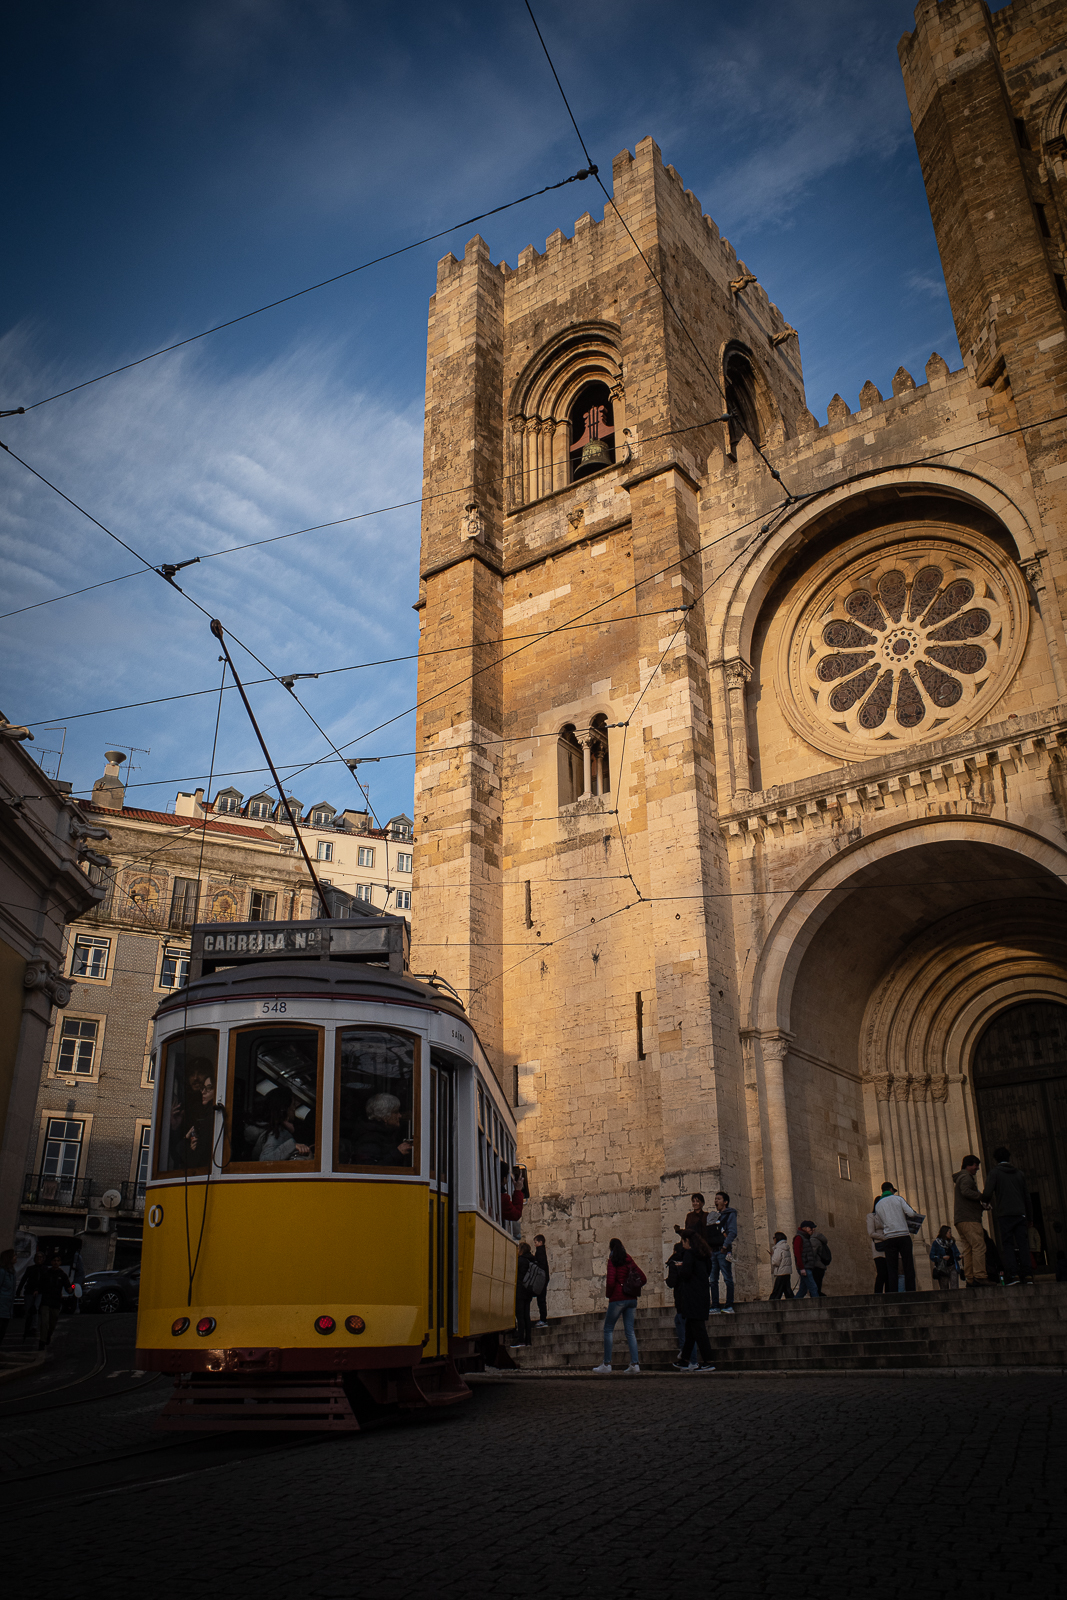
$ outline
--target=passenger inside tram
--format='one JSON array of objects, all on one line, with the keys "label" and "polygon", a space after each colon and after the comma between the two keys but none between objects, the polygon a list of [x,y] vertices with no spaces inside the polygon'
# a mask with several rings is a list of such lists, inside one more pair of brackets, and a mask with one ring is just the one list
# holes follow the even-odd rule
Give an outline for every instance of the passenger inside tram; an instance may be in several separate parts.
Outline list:
[{"label": "passenger inside tram", "polygon": [[412,1038],[382,1029],[350,1029],[341,1032],[338,1102],[337,1166],[348,1168],[411,1168],[417,1161],[413,1121],[416,1045]]},{"label": "passenger inside tram", "polygon": [[212,1142],[216,1097],[216,1037],[212,1032],[192,1032],[170,1042],[167,1048],[165,1090],[169,1113],[162,1132],[159,1155],[159,1172],[193,1170],[207,1167]]},{"label": "passenger inside tram", "polygon": [[319,1061],[319,1035],[315,1030],[289,1029],[245,1029],[236,1035],[230,1126],[230,1146],[227,1165],[268,1164],[314,1160]]},{"label": "passenger inside tram", "polygon": [[298,1107],[296,1098],[288,1087],[280,1085],[266,1094],[264,1107],[268,1125],[260,1131],[255,1125],[246,1129],[246,1138],[252,1142],[252,1159],[262,1162],[290,1160],[296,1158],[306,1158],[312,1154],[312,1146],[300,1141],[296,1129]]}]

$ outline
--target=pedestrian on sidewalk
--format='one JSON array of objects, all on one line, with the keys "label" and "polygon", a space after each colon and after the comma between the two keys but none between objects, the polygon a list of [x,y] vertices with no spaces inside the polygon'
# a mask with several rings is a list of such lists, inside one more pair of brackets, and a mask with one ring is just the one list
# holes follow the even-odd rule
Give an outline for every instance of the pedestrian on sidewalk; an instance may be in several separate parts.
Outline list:
[{"label": "pedestrian on sidewalk", "polygon": [[603,1326],[604,1361],[592,1371],[599,1374],[610,1374],[614,1331],[617,1322],[622,1316],[630,1357],[630,1364],[626,1370],[628,1375],[637,1375],[640,1371],[638,1347],[634,1330],[634,1314],[640,1293],[648,1279],[626,1251],[621,1241],[613,1238],[609,1243],[606,1280],[606,1292],[608,1303]]},{"label": "pedestrian on sidewalk", "polygon": [[0,1253],[0,1343],[3,1343],[9,1322],[13,1316],[16,1284],[15,1265],[15,1250],[9,1249]]},{"label": "pedestrian on sidewalk", "polygon": [[815,1230],[812,1235],[812,1245],[814,1260],[813,1272],[820,1297],[825,1296],[824,1279],[828,1268],[832,1261],[832,1254],[828,1241],[822,1232]]},{"label": "pedestrian on sidewalk", "polygon": [[1033,1268],[1028,1239],[1028,1226],[1031,1219],[1029,1192],[1024,1174],[1011,1162],[1009,1149],[1003,1145],[994,1151],[994,1165],[981,1199],[992,1204],[1000,1237],[1000,1246],[1004,1261],[1006,1286],[1014,1286],[1022,1281],[1033,1287]]},{"label": "pedestrian on sidewalk", "polygon": [[819,1298],[819,1292],[814,1270],[815,1266],[815,1258],[812,1237],[815,1227],[814,1221],[806,1220],[800,1223],[793,1241],[793,1254],[800,1281],[796,1298],[800,1300],[806,1297]]},{"label": "pedestrian on sidewalk", "polygon": [[955,1289],[959,1288],[959,1277],[962,1270],[962,1262],[958,1248],[952,1236],[950,1227],[946,1224],[941,1227],[936,1238],[931,1244],[929,1252],[934,1287],[941,1290]]},{"label": "pedestrian on sidewalk", "polygon": [[981,1159],[970,1153],[963,1158],[958,1172],[953,1175],[954,1192],[953,1224],[962,1244],[963,1264],[963,1275],[968,1286],[983,1285],[990,1283],[986,1262],[986,1237],[983,1224],[983,1208],[981,1192],[976,1182]]},{"label": "pedestrian on sidewalk", "polygon": [[773,1301],[783,1298],[790,1300],[795,1299],[791,1284],[791,1265],[789,1243],[786,1235],[779,1231],[775,1233],[771,1257],[772,1272],[774,1280],[769,1299]]},{"label": "pedestrian on sidewalk", "polygon": [[39,1248],[35,1253],[34,1258],[23,1277],[21,1287],[24,1300],[24,1316],[23,1339],[29,1338],[39,1330],[40,1291],[40,1279],[45,1267],[45,1255]]},{"label": "pedestrian on sidewalk", "polygon": [[550,1278],[550,1270],[547,1255],[545,1237],[539,1234],[534,1236],[534,1249],[533,1254],[536,1265],[544,1272],[545,1277],[544,1286],[539,1292],[534,1292],[538,1308],[539,1318],[536,1327],[540,1329],[547,1329],[549,1325],[547,1318],[547,1289]]},{"label": "pedestrian on sidewalk", "polygon": [[914,1292],[916,1288],[912,1237],[908,1222],[909,1217],[918,1224],[924,1219],[904,1199],[887,1179],[882,1185],[881,1193],[875,1204],[875,1211],[882,1225],[887,1275],[887,1293],[899,1293],[899,1279],[902,1271],[905,1291]]},{"label": "pedestrian on sidewalk", "polygon": [[75,1299],[74,1310],[76,1314],[80,1314],[82,1309],[82,1300],[86,1275],[81,1249],[81,1244],[76,1239],[74,1254],[70,1269],[71,1273],[71,1285],[73,1289]]},{"label": "pedestrian on sidewalk", "polygon": [[[712,1253],[703,1235],[698,1230],[682,1234],[682,1260],[672,1265],[672,1286],[677,1312],[684,1318],[685,1338],[679,1359],[671,1364],[677,1371],[715,1371],[711,1358],[712,1353],[706,1329],[706,1320],[710,1313],[709,1273]],[[692,1361],[694,1343],[701,1354],[699,1364]]]},{"label": "pedestrian on sidewalk", "polygon": [[723,1314],[734,1314],[733,1248],[737,1237],[737,1211],[729,1205],[729,1195],[721,1191],[714,1196],[715,1215],[711,1219],[712,1228],[718,1227],[721,1231],[721,1242],[716,1244],[712,1236],[708,1241],[712,1249],[711,1278],[711,1314],[720,1314],[719,1299],[719,1279],[720,1273],[725,1283],[726,1301]]},{"label": "pedestrian on sidewalk", "polygon": [[887,1284],[887,1275],[884,1245],[884,1236],[881,1221],[874,1208],[877,1203],[877,1196],[872,1204],[872,1210],[867,1216],[867,1229],[872,1245],[872,1252],[875,1264],[876,1276],[873,1293],[885,1293]]},{"label": "pedestrian on sidewalk", "polygon": [[513,1340],[511,1348],[523,1348],[532,1344],[530,1308],[534,1290],[532,1278],[529,1269],[536,1264],[529,1244],[524,1242],[519,1247],[516,1271],[516,1319]]},{"label": "pedestrian on sidewalk", "polygon": [[[686,1230],[676,1225],[675,1231],[680,1235],[666,1264],[666,1286],[673,1290],[677,1280],[675,1269],[684,1259],[683,1241]],[[685,1342],[685,1318],[677,1308],[677,1298],[675,1297],[676,1307],[674,1321],[674,1328],[677,1356],[680,1361]]]},{"label": "pedestrian on sidewalk", "polygon": [[61,1263],[59,1251],[55,1250],[46,1266],[42,1267],[39,1280],[40,1299],[38,1349],[43,1350],[49,1345],[61,1310],[63,1293],[69,1288],[69,1281]]}]

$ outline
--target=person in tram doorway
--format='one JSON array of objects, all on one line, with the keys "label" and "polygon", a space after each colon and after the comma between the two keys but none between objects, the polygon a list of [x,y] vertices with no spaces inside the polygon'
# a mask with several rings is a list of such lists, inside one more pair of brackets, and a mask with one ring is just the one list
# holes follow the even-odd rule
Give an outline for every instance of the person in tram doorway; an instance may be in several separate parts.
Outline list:
[{"label": "person in tram doorway", "polygon": [[963,1261],[963,1275],[969,1287],[990,1284],[986,1261],[986,1237],[983,1224],[983,1208],[981,1192],[976,1182],[981,1160],[971,1153],[964,1157],[958,1172],[953,1175],[954,1189],[953,1224],[962,1245]]},{"label": "person in tram doorway", "polygon": [[69,1281],[62,1267],[59,1250],[53,1252],[48,1264],[41,1269],[40,1283],[40,1299],[38,1348],[42,1350],[49,1346],[60,1312],[63,1294],[69,1288]]},{"label": "person in tram doorway", "polygon": [[534,1291],[530,1268],[537,1266],[529,1243],[520,1243],[516,1271],[516,1320],[514,1337],[511,1348],[515,1349],[530,1346],[532,1342],[530,1307]]},{"label": "person in tram doorway", "polygon": [[771,1257],[772,1272],[774,1280],[769,1300],[787,1299],[795,1299],[791,1284],[791,1267],[789,1243],[786,1235],[780,1231],[775,1233]]},{"label": "person in tram doorway", "polygon": [[603,1326],[604,1362],[593,1369],[596,1374],[610,1375],[615,1325],[621,1315],[630,1355],[630,1364],[626,1370],[628,1375],[637,1375],[640,1371],[638,1347],[634,1330],[634,1314],[640,1293],[648,1279],[626,1251],[620,1239],[612,1239],[609,1243],[606,1280],[606,1292],[608,1303]]},{"label": "person in tram doorway", "polygon": [[871,1240],[873,1257],[876,1271],[876,1278],[872,1293],[886,1293],[887,1281],[887,1274],[884,1244],[884,1235],[881,1221],[873,1206],[877,1204],[877,1196],[866,1219],[868,1234]]},{"label": "person in tram doorway", "polygon": [[905,1291],[914,1292],[916,1288],[912,1235],[909,1219],[917,1226],[924,1220],[897,1191],[888,1180],[883,1182],[880,1195],[874,1209],[882,1225],[887,1276],[887,1293],[899,1292],[899,1276],[903,1273]]},{"label": "person in tram doorway", "polygon": [[[702,1232],[686,1230],[681,1237],[681,1261],[671,1261],[667,1284],[673,1288],[677,1313],[684,1318],[685,1338],[679,1359],[671,1364],[676,1370],[706,1372],[715,1371],[711,1358],[712,1353],[706,1329],[706,1321],[710,1313],[709,1273],[711,1264],[711,1252]],[[701,1354],[699,1364],[692,1362],[694,1343]]]},{"label": "person in tram doorway", "polygon": [[522,1169],[518,1167],[513,1168],[511,1181],[513,1186],[509,1195],[507,1188],[507,1168],[502,1164],[501,1183],[501,1214],[503,1222],[508,1225],[513,1237],[518,1239],[526,1194],[522,1181]]},{"label": "person in tram doorway", "polygon": [[9,1322],[13,1315],[16,1283],[15,1266],[15,1250],[9,1249],[0,1253],[0,1343],[3,1343]]},{"label": "person in tram doorway", "polygon": [[957,1289],[959,1285],[959,1276],[962,1270],[962,1262],[958,1248],[952,1236],[951,1228],[946,1224],[941,1227],[935,1240],[931,1244],[929,1252],[934,1288],[942,1290]]},{"label": "person in tram doorway", "polygon": [[544,1284],[539,1292],[534,1293],[538,1308],[539,1319],[536,1325],[537,1329],[547,1329],[549,1325],[547,1318],[547,1287],[550,1280],[550,1270],[547,1255],[545,1236],[539,1234],[534,1236],[534,1259],[537,1265],[545,1275]]},{"label": "person in tram doorway", "polygon": [[717,1225],[721,1232],[721,1243],[716,1245],[709,1239],[713,1250],[711,1270],[711,1314],[719,1314],[719,1277],[721,1273],[726,1289],[726,1301],[723,1314],[734,1314],[733,1248],[737,1237],[737,1211],[729,1205],[729,1194],[720,1191],[714,1196],[715,1214],[711,1219],[713,1228]]},{"label": "person in tram doorway", "polygon": [[814,1221],[806,1220],[800,1223],[792,1244],[794,1258],[800,1281],[796,1297],[799,1301],[807,1297],[812,1299],[820,1297],[814,1270],[815,1266],[815,1257],[812,1237],[815,1227]]},{"label": "person in tram doorway", "polygon": [[1030,1202],[1025,1175],[1011,1163],[1009,1148],[1001,1146],[994,1151],[994,1166],[982,1195],[982,1201],[993,1203],[1004,1261],[1006,1286],[1014,1286],[1022,1282],[1033,1287],[1033,1268],[1028,1239],[1028,1227],[1030,1220]]}]

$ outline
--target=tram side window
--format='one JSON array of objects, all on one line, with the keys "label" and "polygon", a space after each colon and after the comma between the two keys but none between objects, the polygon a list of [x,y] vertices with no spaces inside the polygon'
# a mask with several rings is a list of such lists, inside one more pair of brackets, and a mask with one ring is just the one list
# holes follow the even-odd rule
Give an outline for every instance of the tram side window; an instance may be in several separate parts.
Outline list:
[{"label": "tram side window", "polygon": [[216,1102],[218,1098],[217,1079],[218,1034],[198,1029],[170,1039],[165,1045],[163,1086],[160,1104],[160,1135],[157,1170],[159,1174],[207,1169],[212,1144]]},{"label": "tram side window", "polygon": [[418,1070],[418,1047],[415,1038],[384,1029],[354,1028],[338,1031],[337,1112],[336,1116],[337,1138],[336,1165],[340,1168],[417,1169],[419,1165],[415,1090]]},{"label": "tram side window", "polygon": [[510,1189],[510,1176],[514,1161],[514,1143],[492,1105],[491,1099],[479,1084],[477,1092],[478,1128],[478,1164],[479,1206],[498,1223],[502,1222],[501,1201],[502,1185]]},{"label": "tram side window", "polygon": [[313,1163],[316,1158],[319,1030],[291,1028],[244,1029],[235,1035],[233,1079],[230,1102],[230,1163],[237,1164]]}]

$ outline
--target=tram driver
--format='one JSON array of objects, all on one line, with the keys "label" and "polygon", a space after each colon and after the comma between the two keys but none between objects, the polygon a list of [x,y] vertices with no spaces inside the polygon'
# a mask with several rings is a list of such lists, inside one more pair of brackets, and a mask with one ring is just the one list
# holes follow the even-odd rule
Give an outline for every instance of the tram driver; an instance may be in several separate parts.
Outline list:
[{"label": "tram driver", "polygon": [[254,1138],[250,1159],[262,1162],[273,1162],[308,1158],[312,1152],[310,1145],[299,1141],[295,1129],[297,1114],[297,1100],[289,1088],[279,1085],[270,1091],[264,1099],[268,1125],[263,1129],[246,1129],[246,1137]]}]

